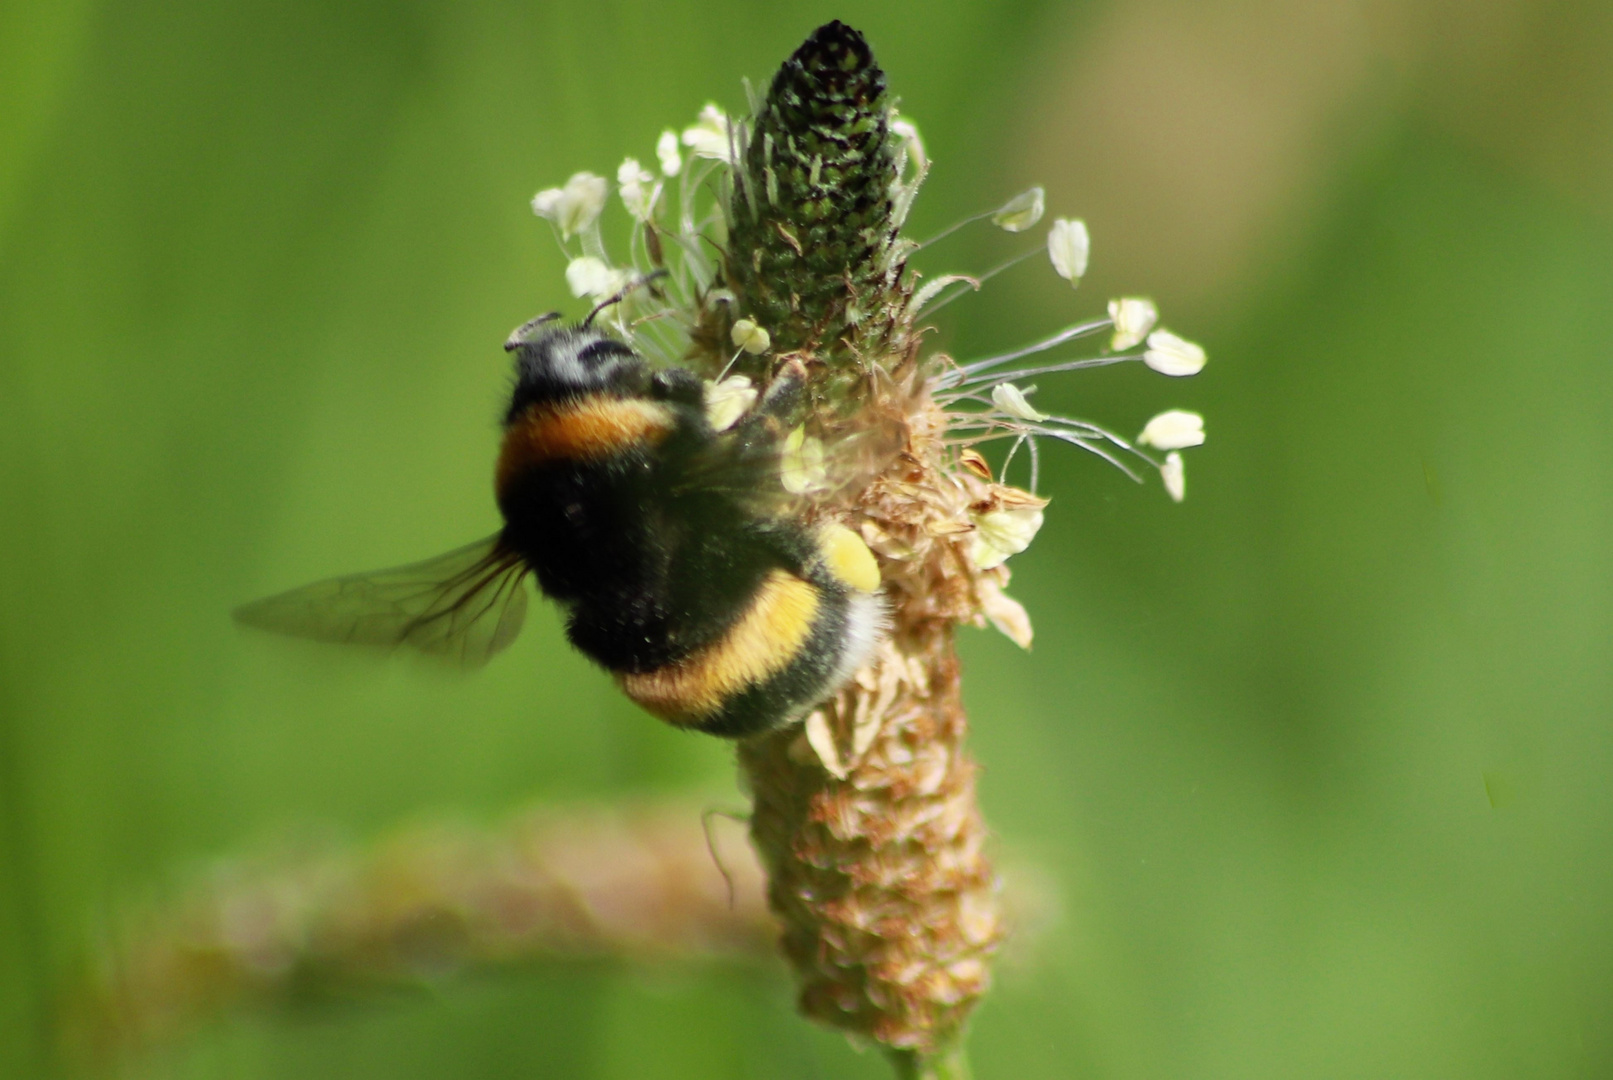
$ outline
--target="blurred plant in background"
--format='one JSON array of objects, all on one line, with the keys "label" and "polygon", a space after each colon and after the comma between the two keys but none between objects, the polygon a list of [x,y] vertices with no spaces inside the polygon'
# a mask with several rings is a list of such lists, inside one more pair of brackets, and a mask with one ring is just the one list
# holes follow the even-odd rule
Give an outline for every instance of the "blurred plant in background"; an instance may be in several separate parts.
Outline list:
[{"label": "blurred plant in background", "polygon": [[[228,856],[136,904],[126,902],[112,913],[59,1003],[55,1031],[64,1060],[89,1075],[137,1070],[231,1017],[256,1013],[285,1020],[324,1008],[397,1005],[457,981],[593,966],[600,969],[747,968],[764,977],[776,974],[777,923],[767,909],[763,874],[737,820],[695,800],[667,799],[605,805],[541,806],[490,826],[462,820],[415,824],[398,830],[370,847],[318,837]],[[1018,864],[1009,904],[1017,934],[1010,962],[1036,963],[1029,946],[1046,927],[1057,906],[1044,868]]]},{"label": "blurred plant in background", "polygon": [[404,829],[371,852],[319,841],[222,861],[175,895],[120,914],[64,1003],[61,1032],[65,1057],[95,1070],[134,1066],[143,1053],[166,1049],[229,1011],[311,1009],[323,1004],[372,1000],[460,977],[552,962],[754,962],[770,953],[776,931],[763,903],[761,875],[753,857],[728,831],[704,829],[700,803],[677,801],[614,807],[542,807],[493,829],[450,823]]},{"label": "blurred plant in background", "polygon": [[[1150,295],[1218,359],[1166,402],[1138,364],[1038,383],[1031,409],[1142,421],[1168,404],[1211,420],[1184,505],[1134,496],[1118,475],[1072,454],[1042,455],[1045,528],[1014,563],[1014,591],[1037,617],[1034,656],[993,633],[961,637],[981,801],[996,831],[1055,875],[1069,915],[1039,940],[1034,969],[1005,968],[970,1028],[979,1077],[1597,1076],[1613,1062],[1605,1005],[1613,971],[1608,632],[1613,312],[1613,25],[1599,0],[1121,3],[864,5],[856,11],[937,163],[909,226],[923,239],[1039,177],[1047,206],[1079,208],[1099,248],[1077,298]],[[486,677],[458,685],[238,643],[222,613],[275,584],[447,548],[485,523],[503,329],[551,304],[567,260],[530,240],[532,186],[634,157],[654,176],[657,136],[842,12],[814,4],[429,5],[22,3],[0,9],[0,715],[0,1075],[50,1075],[48,1018],[116,900],[294,822],[331,821],[362,838],[436,806],[496,819],[511,805],[694,790],[704,806],[732,791],[731,755],[644,721],[541,620]],[[391,1007],[225,1020],[141,1072],[196,1077],[882,1077],[886,1064],[798,1021],[783,985],[739,966],[623,968],[560,963],[519,978],[434,986]],[[933,348],[970,358],[1055,332],[1072,294],[1037,257],[937,311]],[[913,258],[926,274],[999,267],[1024,237],[981,227]]]}]

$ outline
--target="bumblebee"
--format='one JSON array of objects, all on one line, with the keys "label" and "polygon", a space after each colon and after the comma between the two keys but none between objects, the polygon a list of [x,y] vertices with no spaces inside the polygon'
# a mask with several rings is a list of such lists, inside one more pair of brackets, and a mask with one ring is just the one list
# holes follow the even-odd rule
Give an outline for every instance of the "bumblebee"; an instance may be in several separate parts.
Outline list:
[{"label": "bumblebee", "polygon": [[335,578],[243,606],[234,614],[249,626],[320,640],[413,648],[475,668],[509,644],[519,632],[526,608],[525,576],[565,609],[567,636],[573,645],[612,674],[629,698],[674,726],[739,738],[784,726],[835,691],[867,658],[885,629],[877,563],[857,534],[838,524],[809,525],[784,496],[780,462],[785,435],[804,407],[804,372],[798,363],[785,368],[747,414],[720,432],[707,416],[704,382],[686,369],[655,370],[629,346],[590,325],[563,326],[547,315],[518,328],[505,344],[515,361],[515,379],[495,471],[495,495],[505,526],[491,538],[428,561],[391,570]]}]

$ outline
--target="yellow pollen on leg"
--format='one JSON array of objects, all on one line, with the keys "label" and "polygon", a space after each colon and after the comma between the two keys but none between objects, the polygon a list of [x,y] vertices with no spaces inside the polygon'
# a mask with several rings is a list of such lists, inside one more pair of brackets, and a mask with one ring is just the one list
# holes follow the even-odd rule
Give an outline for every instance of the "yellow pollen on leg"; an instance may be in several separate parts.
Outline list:
[{"label": "yellow pollen on leg", "polygon": [[855,589],[870,593],[877,592],[882,581],[877,561],[861,537],[847,527],[837,524],[828,524],[819,529],[819,544],[822,551],[825,565],[836,578]]}]

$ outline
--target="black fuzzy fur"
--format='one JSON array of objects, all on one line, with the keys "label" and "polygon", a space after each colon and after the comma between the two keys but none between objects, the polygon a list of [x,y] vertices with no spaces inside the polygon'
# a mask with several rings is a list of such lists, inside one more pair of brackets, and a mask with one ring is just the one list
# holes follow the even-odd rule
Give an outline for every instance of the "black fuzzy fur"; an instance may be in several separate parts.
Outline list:
[{"label": "black fuzzy fur", "polygon": [[593,330],[554,328],[515,343],[516,381],[505,425],[522,424],[532,406],[598,396],[645,397],[665,405],[676,419],[673,431],[657,444],[631,443],[604,459],[531,465],[507,480],[499,495],[506,546],[524,558],[545,594],[568,608],[567,636],[578,649],[613,673],[645,673],[681,660],[719,640],[751,607],[769,573],[780,568],[808,581],[818,590],[818,615],[804,643],[781,672],[737,694],[698,728],[734,738],[777,727],[823,696],[840,661],[849,601],[846,587],[823,570],[814,538],[793,522],[757,510],[782,493],[778,472],[778,439],[801,402],[799,383],[786,375],[753,413],[727,432],[714,432],[704,412],[702,383],[688,371],[655,372],[625,346]]}]

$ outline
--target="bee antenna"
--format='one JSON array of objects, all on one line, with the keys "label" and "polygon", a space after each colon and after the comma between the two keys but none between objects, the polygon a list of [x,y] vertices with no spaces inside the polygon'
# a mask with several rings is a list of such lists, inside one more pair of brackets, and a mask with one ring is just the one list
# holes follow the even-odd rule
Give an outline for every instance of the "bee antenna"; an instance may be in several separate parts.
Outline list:
[{"label": "bee antenna", "polygon": [[631,293],[639,288],[647,286],[658,279],[669,275],[670,271],[664,268],[660,268],[640,277],[617,293],[597,304],[580,325],[584,329],[590,328],[593,321],[604,309],[620,302]]},{"label": "bee antenna", "polygon": [[551,311],[529,320],[518,327],[510,334],[504,345],[505,351],[513,351],[527,341],[532,331],[549,322],[561,318],[561,313],[557,311]]}]

